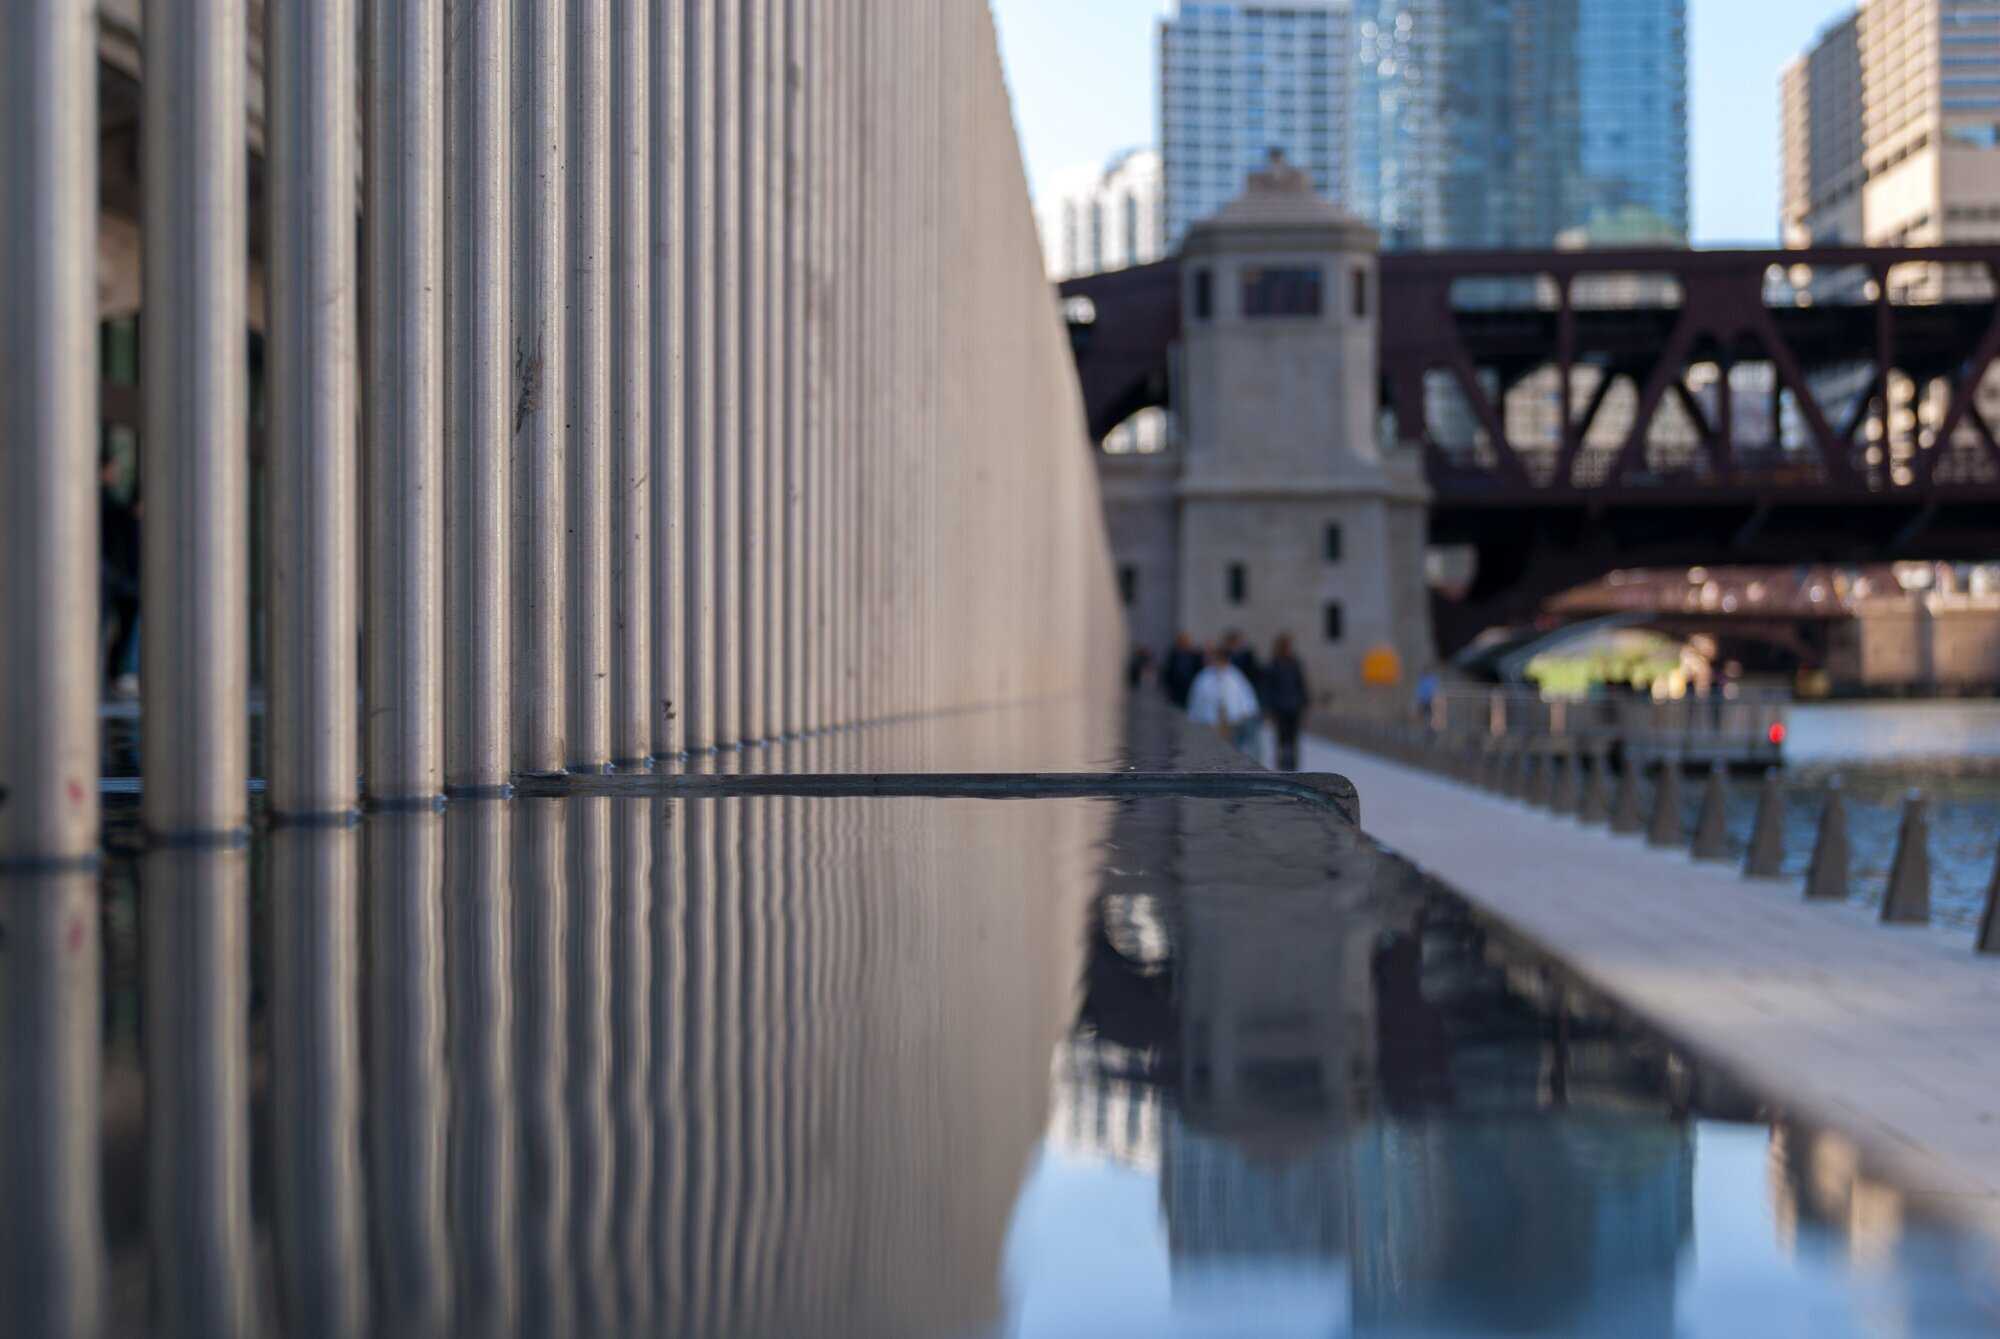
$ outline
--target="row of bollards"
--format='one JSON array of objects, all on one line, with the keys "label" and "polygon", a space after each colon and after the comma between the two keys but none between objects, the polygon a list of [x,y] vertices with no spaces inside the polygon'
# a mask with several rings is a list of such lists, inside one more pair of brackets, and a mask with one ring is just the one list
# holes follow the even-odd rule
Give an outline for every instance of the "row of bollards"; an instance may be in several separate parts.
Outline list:
[{"label": "row of bollards", "polygon": [[[1695,861],[1718,863],[1731,859],[1727,816],[1728,774],[1722,762],[1712,764],[1703,783],[1692,840],[1684,827],[1683,762],[1669,755],[1656,762],[1657,778],[1648,807],[1641,794],[1644,767],[1630,762],[1614,766],[1615,740],[1447,736],[1424,726],[1348,720],[1338,727],[1342,741],[1414,766],[1441,771],[1466,784],[1620,835],[1643,835],[1647,845],[1660,849],[1687,848]],[[1921,925],[1930,921],[1929,799],[1913,790],[1904,801],[1896,849],[1879,914],[1884,924]],[[1812,901],[1843,901],[1851,894],[1851,845],[1844,788],[1837,777],[1828,788],[1806,874],[1804,893]],[[1783,877],[1785,793],[1777,768],[1765,771],[1742,871],[1747,879],[1770,880]],[[1996,862],[1975,944],[1979,953],[2000,955],[2000,860]]]}]

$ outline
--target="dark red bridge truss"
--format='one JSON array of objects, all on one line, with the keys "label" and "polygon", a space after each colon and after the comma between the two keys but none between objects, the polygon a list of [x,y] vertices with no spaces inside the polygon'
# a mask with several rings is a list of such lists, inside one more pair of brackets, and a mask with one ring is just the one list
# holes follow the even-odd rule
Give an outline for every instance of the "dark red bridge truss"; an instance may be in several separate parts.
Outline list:
[{"label": "dark red bridge truss", "polygon": [[[1432,541],[1478,548],[1478,577],[1463,603],[1439,610],[1441,638],[1449,647],[1492,621],[1522,614],[1552,593],[1622,565],[2000,558],[2000,438],[1995,435],[1996,372],[1983,407],[1977,393],[2000,354],[2000,246],[1742,251],[1634,250],[1388,253],[1381,258],[1381,397],[1397,439],[1423,452],[1434,495]],[[1138,408],[1171,404],[1170,351],[1180,332],[1178,263],[1170,262],[1064,283],[1071,315],[1091,432],[1098,440]]]}]

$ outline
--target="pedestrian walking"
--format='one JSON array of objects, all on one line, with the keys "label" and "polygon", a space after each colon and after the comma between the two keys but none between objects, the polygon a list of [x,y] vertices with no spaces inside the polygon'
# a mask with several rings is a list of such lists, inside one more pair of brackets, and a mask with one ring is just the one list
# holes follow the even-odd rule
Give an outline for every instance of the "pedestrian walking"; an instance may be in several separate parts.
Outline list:
[{"label": "pedestrian walking", "polygon": [[1160,678],[1164,693],[1177,709],[1188,710],[1190,692],[1194,681],[1203,669],[1204,658],[1187,632],[1180,632],[1176,637],[1173,645],[1167,654]]},{"label": "pedestrian walking", "polygon": [[1294,771],[1298,770],[1298,740],[1302,719],[1310,700],[1309,686],[1303,666],[1295,653],[1290,634],[1281,634],[1276,640],[1264,677],[1263,707],[1271,720],[1276,734],[1277,766],[1280,770]]},{"label": "pedestrian walking", "polygon": [[1259,733],[1260,713],[1257,697],[1248,680],[1232,662],[1224,647],[1219,644],[1210,649],[1206,666],[1195,679],[1189,695],[1189,715],[1193,723],[1215,729],[1220,737],[1246,753],[1254,750]]}]

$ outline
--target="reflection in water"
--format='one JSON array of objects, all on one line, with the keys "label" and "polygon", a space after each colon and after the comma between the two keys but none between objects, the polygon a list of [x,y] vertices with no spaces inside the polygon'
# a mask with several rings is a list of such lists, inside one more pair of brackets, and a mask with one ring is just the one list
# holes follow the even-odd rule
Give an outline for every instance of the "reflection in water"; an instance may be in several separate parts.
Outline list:
[{"label": "reflection in water", "polygon": [[[510,836],[513,808],[503,800],[454,804],[444,816],[447,852],[445,885],[447,1060],[452,1096],[447,1159],[447,1192],[452,1229],[457,1331],[464,1334],[503,1335],[511,1332],[517,1312],[517,1272],[514,1266],[517,1206],[517,1122],[513,1100],[511,959],[513,892]],[[279,1119],[311,1119],[310,1113],[281,1112]],[[527,1222],[536,1219],[537,1207],[530,1202]]]},{"label": "reflection in water", "polygon": [[[1952,1252],[1846,1145],[1809,1131],[1715,1124],[1751,1112],[1747,1101],[1598,1006],[1315,808],[1289,800],[997,801],[770,798],[728,800],[615,799],[457,803],[445,814],[376,815],[357,829],[282,829],[250,853],[165,851],[146,856],[137,897],[120,883],[1,883],[5,1214],[0,1230],[8,1318],[38,1333],[815,1336],[1365,1332],[1728,1333],[1720,1259],[1761,1241],[1767,1275],[1810,1301],[1816,1335],[1869,1326],[1946,1334],[1995,1316]],[[854,737],[833,735],[730,764],[828,771],[860,764]],[[115,1019],[143,1017],[144,1121],[124,1097],[136,1050]],[[1724,1174],[1716,1130],[1758,1143],[1748,1174]],[[121,967],[119,925],[142,913],[143,972]],[[1896,1284],[1861,1297],[1850,1284],[1864,1273]]]},{"label": "reflection in water", "polygon": [[145,856],[143,910],[148,1208],[154,1325],[158,1334],[226,1338],[257,1333],[250,1204],[249,974],[251,957],[248,898],[249,854],[241,850],[164,849]]},{"label": "reflection in water", "polygon": [[0,877],[0,1306],[8,1324],[24,1325],[27,1334],[89,1335],[101,1326],[107,1271],[105,1229],[100,1217],[101,967],[99,892],[94,874]]},{"label": "reflection in water", "polygon": [[[270,913],[271,1049],[276,1241],[283,1327],[291,1335],[353,1336],[364,1332],[368,1320],[362,1213],[361,1106],[358,951],[360,831],[350,827],[323,831],[287,826],[272,833],[264,846],[268,887],[285,891],[272,901]],[[311,1119],[284,1119],[290,1112],[311,1112]]]},{"label": "reflection in water", "polygon": [[371,1271],[377,1326],[383,1334],[421,1339],[448,1332],[452,1290],[446,1204],[446,1154],[450,1105],[446,1076],[446,1004],[444,996],[443,815],[424,812],[378,815],[367,824],[364,908],[368,929],[367,1039],[369,1104],[367,1145],[372,1233]]}]

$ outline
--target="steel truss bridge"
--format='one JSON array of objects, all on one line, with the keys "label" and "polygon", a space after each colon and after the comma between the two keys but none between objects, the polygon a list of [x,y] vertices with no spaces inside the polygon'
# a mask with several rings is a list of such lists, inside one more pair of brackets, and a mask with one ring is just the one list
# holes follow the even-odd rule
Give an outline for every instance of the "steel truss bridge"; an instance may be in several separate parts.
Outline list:
[{"label": "steel truss bridge", "polygon": [[[1423,455],[1434,496],[1431,541],[1478,550],[1478,575],[1464,599],[1439,610],[1439,638],[1448,648],[1490,623],[1522,614],[1551,594],[1621,566],[1723,563],[1867,562],[1895,558],[1970,560],[2000,556],[2000,377],[1989,376],[2000,353],[2000,246],[1695,251],[1680,249],[1391,253],[1381,256],[1380,392],[1384,435]],[[1135,411],[1173,404],[1172,350],[1182,330],[1179,263],[1175,260],[1063,283],[1091,435],[1098,441]]]}]

